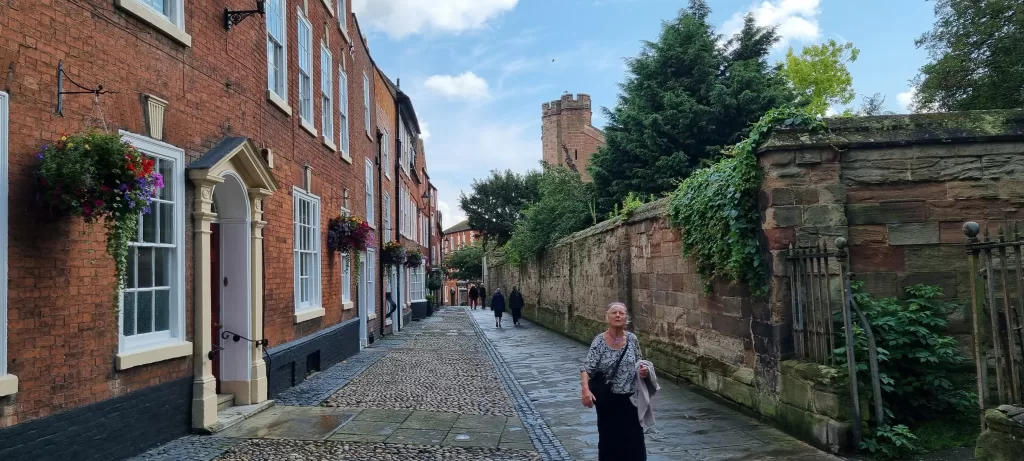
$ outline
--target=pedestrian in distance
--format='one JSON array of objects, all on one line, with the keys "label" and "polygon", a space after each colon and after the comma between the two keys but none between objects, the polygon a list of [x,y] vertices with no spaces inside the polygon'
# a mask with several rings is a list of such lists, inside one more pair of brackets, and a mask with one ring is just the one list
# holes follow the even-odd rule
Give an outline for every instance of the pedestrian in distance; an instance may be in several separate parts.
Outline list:
[{"label": "pedestrian in distance", "polygon": [[495,318],[496,322],[496,328],[501,328],[501,322],[503,313],[505,309],[505,298],[502,293],[500,288],[496,289],[491,302],[491,308],[494,313]]},{"label": "pedestrian in distance", "polygon": [[638,407],[631,399],[635,394],[638,378],[646,380],[650,374],[648,368],[638,363],[643,360],[637,336],[625,330],[628,320],[625,304],[619,302],[609,304],[605,315],[608,328],[593,339],[585,362],[580,368],[582,403],[586,408],[597,407],[597,422],[599,438],[598,451],[599,461],[646,461],[647,457],[643,429],[640,422]]},{"label": "pedestrian in distance", "polygon": [[509,306],[511,313],[514,326],[519,326],[522,311],[524,304],[524,300],[522,295],[518,288],[514,286],[509,296]]},{"label": "pedestrian in distance", "polygon": [[477,299],[479,295],[478,289],[475,285],[470,287],[468,292],[469,298],[469,304],[471,309],[476,309]]},{"label": "pedestrian in distance", "polygon": [[486,309],[487,307],[487,299],[488,301],[487,291],[485,287],[481,284],[479,288],[480,298],[482,309]]}]

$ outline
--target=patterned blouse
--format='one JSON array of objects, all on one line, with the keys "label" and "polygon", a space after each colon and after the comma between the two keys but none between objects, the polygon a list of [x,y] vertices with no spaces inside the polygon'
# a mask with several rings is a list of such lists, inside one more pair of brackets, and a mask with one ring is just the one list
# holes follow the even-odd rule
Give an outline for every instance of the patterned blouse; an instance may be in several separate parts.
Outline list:
[{"label": "patterned blouse", "polygon": [[[638,339],[633,333],[627,333],[629,348],[622,360],[615,377],[611,377],[612,392],[616,394],[634,394],[638,362],[643,359]],[[611,372],[623,349],[612,349],[605,340],[603,332],[595,337],[591,345],[585,363],[580,367],[581,372],[586,372],[592,376],[598,369],[606,375]]]}]

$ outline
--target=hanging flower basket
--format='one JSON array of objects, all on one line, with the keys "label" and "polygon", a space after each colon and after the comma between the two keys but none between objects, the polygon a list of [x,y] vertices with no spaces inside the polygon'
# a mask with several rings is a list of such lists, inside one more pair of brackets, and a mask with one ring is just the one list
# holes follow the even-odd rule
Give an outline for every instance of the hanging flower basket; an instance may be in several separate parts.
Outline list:
[{"label": "hanging flower basket", "polygon": [[381,253],[381,263],[387,266],[398,266],[403,264],[406,260],[407,249],[397,242],[388,242],[383,245]]},{"label": "hanging flower basket", "polygon": [[40,162],[36,172],[39,186],[39,198],[53,210],[81,217],[89,224],[102,220],[107,231],[107,252],[114,258],[118,291],[124,284],[130,243],[138,238],[140,216],[150,213],[152,200],[164,185],[162,176],[154,170],[155,162],[141,154],[135,147],[121,140],[118,135],[94,132],[69,135],[63,133],[57,142],[43,146],[36,157]]},{"label": "hanging flower basket", "polygon": [[404,262],[405,266],[411,268],[415,268],[421,266],[424,258],[422,253],[418,249],[414,249],[408,251]]},{"label": "hanging flower basket", "polygon": [[362,217],[352,216],[340,216],[331,219],[328,224],[327,243],[329,251],[345,253],[346,252],[361,252],[374,245],[374,241],[373,230],[366,221]]}]

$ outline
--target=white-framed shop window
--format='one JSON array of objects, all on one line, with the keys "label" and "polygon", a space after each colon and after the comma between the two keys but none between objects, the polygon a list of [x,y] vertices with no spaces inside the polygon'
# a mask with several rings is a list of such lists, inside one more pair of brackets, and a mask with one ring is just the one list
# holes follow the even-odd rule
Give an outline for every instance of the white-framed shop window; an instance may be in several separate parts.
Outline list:
[{"label": "white-framed shop window", "polygon": [[[0,91],[0,231],[0,281],[4,281],[0,285],[0,380],[3,380],[7,372],[8,295],[7,290],[8,282],[8,184],[8,148],[9,126],[9,97],[7,93]],[[6,394],[0,391],[0,395]]]},{"label": "white-framed shop window", "polygon": [[120,296],[119,335],[119,352],[124,353],[185,342],[185,241],[184,150],[147,137],[122,131],[121,138],[136,147],[142,154],[155,161],[154,169],[163,176],[164,187],[158,190],[148,213],[141,213],[137,237],[130,245],[125,284]]},{"label": "white-framed shop window", "polygon": [[342,279],[342,302],[347,303],[352,301],[351,292],[351,284],[352,286],[351,273],[352,269],[351,267],[352,259],[349,253],[343,253],[341,257]]},{"label": "white-framed shop window", "polygon": [[320,262],[321,258],[320,241],[320,198],[296,187],[293,190],[294,252],[295,309],[298,312],[321,308],[321,277]]},{"label": "white-framed shop window", "polygon": [[334,111],[333,98],[333,72],[332,55],[326,44],[322,42],[321,49],[321,106],[322,136],[329,146],[334,146],[334,119],[333,115]]},{"label": "white-framed shop window", "polygon": [[376,272],[375,250],[371,248],[368,248],[365,254],[366,258],[366,273],[363,278],[365,285],[365,293],[367,297],[366,301],[368,317],[374,317],[376,313],[376,294],[375,290]]},{"label": "white-framed shop window", "polygon": [[365,178],[365,186],[366,194],[365,198],[366,214],[366,219],[370,226],[376,228],[374,216],[374,186],[373,163],[370,159],[366,159],[364,176]]},{"label": "white-framed shop window", "polygon": [[424,269],[421,262],[421,266],[414,268],[410,270],[411,302],[420,301],[425,300],[425,290]]},{"label": "white-framed shop window", "polygon": [[287,81],[287,32],[285,8],[285,0],[267,0],[266,5],[267,49],[268,79],[268,91],[271,97],[275,97],[286,106],[288,100]]},{"label": "white-framed shop window", "polygon": [[299,8],[298,13],[297,46],[299,66],[298,90],[299,98],[299,111],[300,119],[305,122],[311,127],[313,126],[313,108],[312,93],[313,89],[312,76],[312,28],[310,23]]},{"label": "white-framed shop window", "polygon": [[343,156],[347,157],[350,156],[349,149],[349,140],[350,136],[349,121],[349,97],[347,73],[341,68],[339,75],[339,117],[340,139],[339,148]]}]

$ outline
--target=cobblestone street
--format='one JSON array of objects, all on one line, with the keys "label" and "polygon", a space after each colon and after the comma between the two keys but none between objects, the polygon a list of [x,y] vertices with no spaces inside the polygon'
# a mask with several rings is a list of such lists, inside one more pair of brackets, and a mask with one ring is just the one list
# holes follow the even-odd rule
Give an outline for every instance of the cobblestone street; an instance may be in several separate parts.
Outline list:
[{"label": "cobblestone street", "polygon": [[[494,329],[491,311],[448,308],[330,369],[316,375],[277,397],[275,406],[213,436],[188,436],[134,458],[139,461],[173,460],[236,461],[279,460],[428,460],[481,461],[597,460],[596,414],[578,404],[578,365],[587,352],[584,346],[527,322],[520,328]],[[837,460],[833,457],[684,388],[664,382],[656,403],[659,433],[648,435],[649,459],[655,460]]]}]

